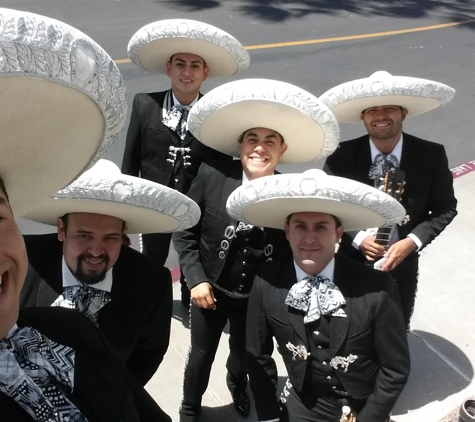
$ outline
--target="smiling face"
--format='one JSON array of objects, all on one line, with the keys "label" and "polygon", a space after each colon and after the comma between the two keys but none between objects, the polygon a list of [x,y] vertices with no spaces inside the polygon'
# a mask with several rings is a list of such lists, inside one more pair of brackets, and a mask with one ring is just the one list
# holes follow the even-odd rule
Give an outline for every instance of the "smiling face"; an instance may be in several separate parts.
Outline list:
[{"label": "smiling face", "polygon": [[202,58],[193,54],[183,53],[179,53],[172,56],[171,60],[166,65],[167,75],[171,78],[172,90],[177,99],[179,100],[182,105],[188,105],[198,96],[201,85],[208,76],[209,69]]},{"label": "smiling face", "polygon": [[402,123],[404,120],[407,113],[407,110],[395,105],[388,105],[382,106],[373,107],[363,110],[360,117],[363,121],[367,131],[373,141],[382,141],[388,143],[396,143],[400,138],[402,131]]},{"label": "smiling face", "polygon": [[17,226],[5,192],[0,188],[0,280],[0,340],[4,338],[17,321],[19,308],[19,297],[26,275],[28,264],[27,256],[23,238]]},{"label": "smiling face", "polygon": [[336,227],[336,220],[333,215],[315,212],[304,212],[292,214],[289,221],[285,225],[285,233],[291,247],[294,259],[298,266],[308,274],[313,275],[319,274],[328,264],[333,259],[335,252],[335,246],[339,241],[343,233],[343,226]]},{"label": "smiling face", "polygon": [[66,263],[74,276],[81,282],[87,284],[95,284],[104,279],[107,271],[115,265],[121,250],[124,222],[117,218],[105,215],[89,213],[72,213],[67,215],[67,226],[62,219],[58,217],[58,239],[63,242],[63,253]]},{"label": "smiling face", "polygon": [[249,180],[260,177],[274,174],[275,168],[281,157],[287,149],[287,145],[283,142],[282,136],[277,132],[273,130],[264,128],[254,128],[248,130],[243,133],[239,148],[241,162],[245,173]]}]

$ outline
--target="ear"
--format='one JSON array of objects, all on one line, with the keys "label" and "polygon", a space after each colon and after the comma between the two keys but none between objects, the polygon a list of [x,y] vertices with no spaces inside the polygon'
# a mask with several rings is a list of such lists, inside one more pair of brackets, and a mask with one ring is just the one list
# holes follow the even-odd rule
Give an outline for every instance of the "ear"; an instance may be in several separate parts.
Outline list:
[{"label": "ear", "polygon": [[288,222],[285,222],[284,229],[286,236],[286,238],[289,242],[289,226]]},{"label": "ear", "polygon": [[282,143],[281,145],[280,152],[280,157],[282,157],[282,156],[288,148],[288,145],[286,143]]},{"label": "ear", "polygon": [[408,112],[408,110],[404,108],[403,107],[401,111],[402,115],[402,119],[401,119],[402,121],[406,119],[405,118]]},{"label": "ear", "polygon": [[204,74],[204,78],[203,81],[206,80],[209,74],[209,69],[208,65],[206,65],[203,70]]},{"label": "ear", "polygon": [[66,236],[66,234],[64,230],[64,224],[61,218],[59,216],[57,219],[57,226],[58,236],[58,240],[62,242]]},{"label": "ear", "polygon": [[342,226],[338,226],[340,227],[336,228],[336,242],[334,243],[338,243],[340,240],[344,232],[344,227]]},{"label": "ear", "polygon": [[166,72],[167,76],[171,77],[170,76],[170,72],[172,64],[169,60],[166,64]]}]

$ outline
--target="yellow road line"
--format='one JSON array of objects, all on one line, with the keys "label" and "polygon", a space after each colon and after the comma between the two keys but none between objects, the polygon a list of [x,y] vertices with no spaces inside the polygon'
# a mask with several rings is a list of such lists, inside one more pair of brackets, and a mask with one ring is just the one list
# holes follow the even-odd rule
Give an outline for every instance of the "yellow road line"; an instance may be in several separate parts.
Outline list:
[{"label": "yellow road line", "polygon": [[[391,31],[347,36],[299,41],[278,43],[255,45],[245,47],[246,50],[254,50],[286,47],[307,45],[324,43],[345,41],[363,39],[399,35],[403,34],[427,31],[451,27],[457,26],[472,22],[475,22],[475,19],[468,20],[457,22],[453,22],[442,24]],[[130,59],[115,60],[115,64],[121,64],[130,63]]]}]

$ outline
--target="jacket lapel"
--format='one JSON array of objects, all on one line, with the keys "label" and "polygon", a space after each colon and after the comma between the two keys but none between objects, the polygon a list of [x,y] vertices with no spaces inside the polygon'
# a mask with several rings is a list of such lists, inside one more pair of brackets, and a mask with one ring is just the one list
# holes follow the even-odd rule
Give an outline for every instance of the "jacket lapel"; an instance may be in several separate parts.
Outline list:
[{"label": "jacket lapel", "polygon": [[223,209],[228,217],[230,223],[236,228],[237,222],[238,221],[230,217],[226,210],[226,203],[228,198],[233,191],[242,185],[242,171],[243,173],[241,162],[237,160],[232,162],[232,168],[229,175],[226,179],[225,184],[223,191],[223,195],[222,199]]},{"label": "jacket lapel", "polygon": [[308,342],[306,329],[303,320],[304,315],[303,312],[297,310],[287,305],[285,305],[285,301],[289,292],[290,288],[297,282],[293,260],[289,260],[289,262],[283,269],[281,278],[282,282],[282,288],[280,289],[281,295],[280,299],[282,304],[287,308],[289,320],[295,331],[302,341],[308,350]]},{"label": "jacket lapel", "polygon": [[351,278],[351,274],[346,270],[344,264],[339,256],[335,254],[335,261],[334,282],[339,288],[346,300],[346,305],[343,309],[346,314],[346,317],[332,317],[330,321],[330,350],[332,358],[336,354],[343,344],[347,336],[351,315]]}]

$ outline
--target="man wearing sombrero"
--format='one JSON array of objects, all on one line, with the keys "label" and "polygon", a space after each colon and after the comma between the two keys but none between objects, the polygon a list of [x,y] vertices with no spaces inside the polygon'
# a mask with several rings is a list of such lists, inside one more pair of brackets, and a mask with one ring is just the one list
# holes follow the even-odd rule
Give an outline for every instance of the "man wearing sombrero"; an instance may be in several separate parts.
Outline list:
[{"label": "man wearing sombrero", "polygon": [[397,184],[397,178],[393,176],[392,193],[402,192],[402,201],[408,216],[406,223],[387,229],[387,236],[381,231],[372,230],[343,234],[339,254],[364,262],[374,263],[384,257],[377,265],[384,271],[390,271],[397,283],[405,322],[408,329],[414,306],[417,287],[419,253],[442,232],[457,214],[453,186],[453,180],[443,146],[402,132],[402,123],[406,117],[423,113],[445,104],[453,98],[455,91],[446,85],[431,80],[400,76],[393,76],[386,72],[376,72],[368,78],[348,82],[331,89],[322,95],[321,99],[328,105],[340,122],[364,122],[368,135],[342,143],[337,151],[326,160],[325,169],[332,174],[349,178],[371,185],[379,185],[387,172],[400,176],[404,183]]},{"label": "man wearing sombrero", "polygon": [[[247,321],[247,358],[250,382],[259,421],[302,422],[355,422],[387,422],[392,409],[408,378],[410,366],[407,339],[394,283],[390,275],[335,254],[335,247],[345,230],[358,230],[374,225],[395,224],[404,217],[405,210],[396,200],[374,188],[348,179],[326,175],[322,170],[310,170],[300,174],[275,175],[255,180],[233,192],[228,199],[227,210],[232,217],[245,223],[284,230],[292,251],[284,257],[265,264],[255,278],[249,301]],[[277,400],[278,374],[272,355],[274,347],[273,337],[277,343],[289,376],[279,400]]]},{"label": "man wearing sombrero", "polygon": [[[171,19],[154,22],[140,29],[129,42],[128,53],[133,63],[142,68],[152,72],[165,73],[171,80],[171,89],[162,92],[144,93],[135,95],[122,166],[122,172],[151,180],[186,193],[202,162],[206,161],[230,158],[198,142],[187,130],[187,116],[189,110],[201,96],[200,91],[202,82],[209,77],[220,77],[229,76],[244,70],[248,67],[250,59],[246,50],[233,36],[211,25],[201,22],[183,19]],[[142,238],[143,252],[156,260],[159,265],[164,265],[168,255],[171,234],[145,234]],[[183,305],[189,306],[189,295],[185,286],[183,293]]]},{"label": "man wearing sombrero", "polygon": [[201,409],[201,398],[207,387],[212,364],[222,331],[229,319],[230,327],[230,352],[227,362],[227,382],[236,408],[242,416],[249,416],[250,407],[247,392],[247,372],[245,362],[245,327],[247,303],[254,275],[262,263],[276,258],[285,241],[281,232],[248,225],[227,216],[225,206],[228,195],[241,184],[274,173],[277,163],[301,163],[329,155],[337,146],[339,137],[338,126],[332,114],[315,96],[287,83],[263,79],[240,80],[220,86],[203,97],[191,110],[188,123],[190,130],[201,142],[226,154],[241,158],[230,163],[214,162],[202,165],[188,193],[189,197],[198,203],[202,212],[201,220],[194,228],[174,234],[174,245],[179,254],[180,266],[186,278],[191,294],[191,345],[184,378],[184,392],[180,415],[180,422],[197,422]]},{"label": "man wearing sombrero", "polygon": [[90,320],[76,311],[59,308],[32,308],[19,311],[19,298],[28,264],[24,242],[13,215],[22,216],[36,204],[70,182],[92,162],[96,161],[120,132],[126,117],[125,92],[121,75],[113,61],[100,46],[81,32],[61,22],[31,13],[0,8],[0,79],[2,111],[0,118],[1,137],[0,142],[0,420],[5,421],[91,422],[96,421],[172,421],[161,410],[120,361],[116,353]]},{"label": "man wearing sombrero", "polygon": [[184,195],[172,189],[148,180],[122,174],[116,165],[106,160],[99,160],[96,165],[66,187],[28,212],[25,217],[38,222],[57,226],[58,232],[54,234],[24,236],[31,267],[39,276],[28,278],[22,293],[21,306],[63,306],[79,310],[91,319],[117,350],[120,356],[131,372],[144,386],[156,371],[168,348],[172,308],[172,287],[170,271],[146,256],[122,244],[123,234],[171,232],[193,226],[199,220],[199,208]]}]

